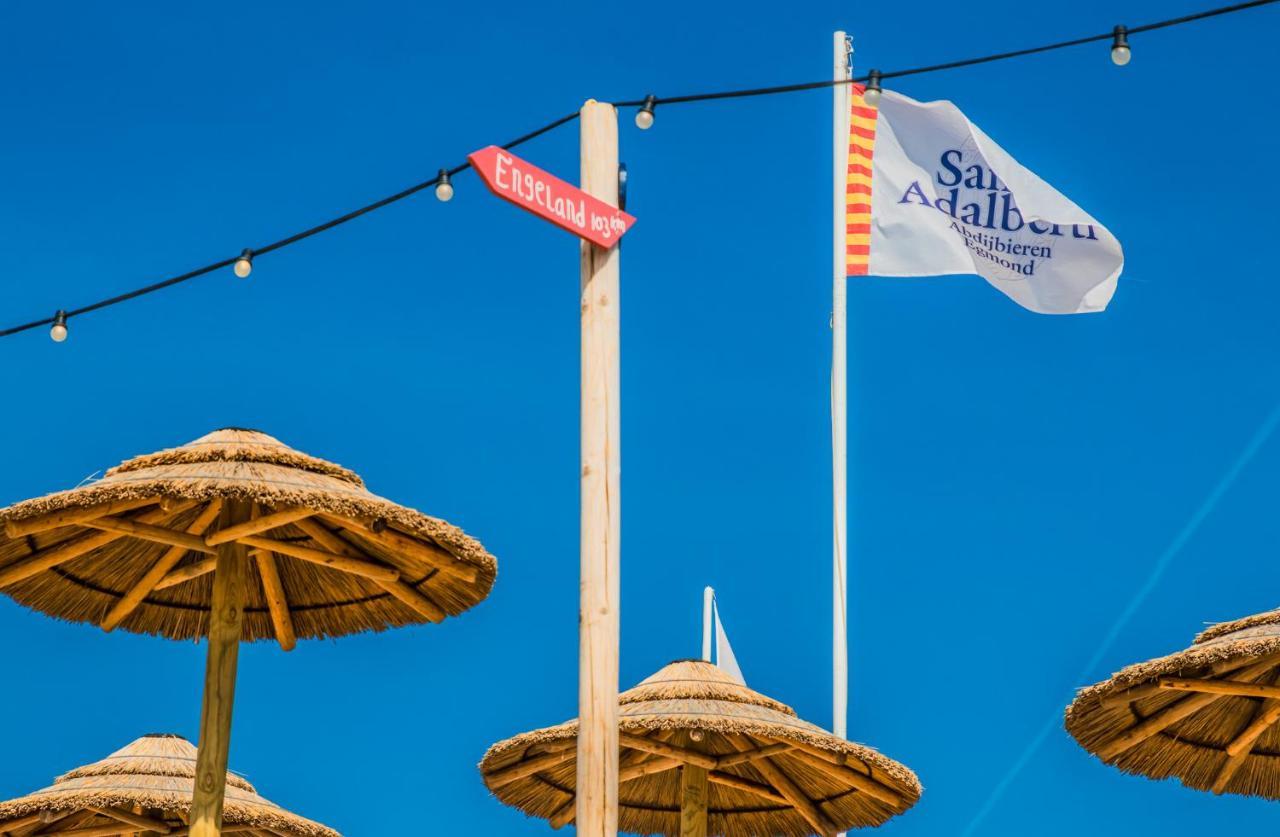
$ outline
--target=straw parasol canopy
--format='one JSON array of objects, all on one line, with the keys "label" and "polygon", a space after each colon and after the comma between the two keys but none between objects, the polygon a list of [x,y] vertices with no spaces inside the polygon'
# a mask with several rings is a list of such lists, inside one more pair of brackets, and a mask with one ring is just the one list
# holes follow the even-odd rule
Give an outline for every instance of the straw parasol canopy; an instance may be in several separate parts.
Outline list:
[{"label": "straw parasol canopy", "polygon": [[[841,739],[797,717],[791,708],[741,685],[716,666],[704,661],[677,661],[620,695],[619,828],[637,834],[809,837],[861,826],[877,826],[910,808],[920,797],[921,787],[913,771],[867,747]],[[503,802],[562,827],[573,820],[575,808],[577,720],[526,733],[491,746],[480,766],[486,786]]]},{"label": "straw parasol canopy", "polygon": [[496,575],[496,562],[478,543],[453,526],[372,494],[353,471],[295,450],[259,431],[227,427],[177,448],[128,460],[94,483],[0,509],[0,589],[19,602],[57,617],[177,639],[209,638],[191,831],[193,837],[216,836],[221,815],[239,642],[274,637],[287,652],[302,638],[331,637],[422,622],[438,622],[469,609],[487,596]]},{"label": "straw parasol canopy", "polygon": [[[186,835],[196,770],[196,747],[177,735],[150,735],[140,738],[100,761],[75,769],[57,778],[53,785],[18,798],[0,803],[0,833],[13,837],[77,835],[81,837],[110,837],[140,834],[176,836]],[[269,837],[340,837],[339,832],[290,812],[259,795],[254,787],[241,777],[228,773],[223,833],[237,833]]]},{"label": "straw parasol canopy", "polygon": [[288,649],[297,638],[332,637],[442,619],[463,612],[486,597],[497,573],[495,561],[479,543],[453,526],[372,494],[353,471],[292,449],[263,432],[230,428],[216,431],[180,447],[132,459],[112,469],[98,482],[19,503],[0,511],[6,534],[0,538],[0,588],[18,602],[56,617],[178,639],[207,636],[218,544],[238,543],[251,552],[242,624],[244,641],[274,637]]},{"label": "straw parasol canopy", "polygon": [[1280,610],[1214,626],[1196,637],[1190,649],[1123,669],[1104,682],[1081,690],[1066,712],[1066,728],[1084,748],[1124,771],[1159,779],[1175,777],[1191,789],[1280,798],[1280,667]]}]

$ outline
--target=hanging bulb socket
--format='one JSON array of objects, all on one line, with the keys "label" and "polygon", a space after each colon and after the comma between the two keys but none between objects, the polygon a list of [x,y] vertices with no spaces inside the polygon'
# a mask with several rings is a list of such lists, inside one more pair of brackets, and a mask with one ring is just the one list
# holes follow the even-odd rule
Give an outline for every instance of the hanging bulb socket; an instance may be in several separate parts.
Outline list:
[{"label": "hanging bulb socket", "polygon": [[647,130],[653,126],[655,117],[654,112],[656,104],[656,96],[651,94],[647,95],[641,107],[637,112],[635,118],[635,123],[638,128],[642,130]]},{"label": "hanging bulb socket", "polygon": [[442,202],[447,202],[451,200],[454,195],[454,188],[451,183],[451,179],[447,170],[442,168],[438,173],[438,181],[435,190],[436,197]]},{"label": "hanging bulb socket", "polygon": [[252,270],[253,251],[246,247],[234,263],[234,272],[236,276],[243,279],[248,277]]},{"label": "hanging bulb socket", "polygon": [[59,343],[65,341],[68,335],[67,320],[67,313],[63,310],[58,310],[55,315],[50,331],[50,336],[53,341]]},{"label": "hanging bulb socket", "polygon": [[881,82],[882,77],[880,70],[873,69],[869,72],[866,86],[863,95],[863,100],[867,106],[874,107],[878,106],[881,96],[882,91]]},{"label": "hanging bulb socket", "polygon": [[1131,59],[1131,50],[1127,40],[1127,28],[1122,25],[1118,25],[1114,28],[1113,37],[1113,44],[1111,50],[1111,59],[1114,64],[1118,66],[1123,66],[1128,64]]}]

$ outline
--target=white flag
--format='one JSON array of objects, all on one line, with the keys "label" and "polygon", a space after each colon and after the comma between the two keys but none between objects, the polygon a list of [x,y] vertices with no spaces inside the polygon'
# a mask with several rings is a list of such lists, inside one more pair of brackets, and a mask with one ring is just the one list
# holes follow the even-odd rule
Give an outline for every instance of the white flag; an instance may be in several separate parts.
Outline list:
[{"label": "white flag", "polygon": [[1024,307],[1040,313],[1084,313],[1104,310],[1115,290],[1123,265],[1123,252],[1117,239],[1088,213],[1018,163],[948,101],[924,103],[884,90],[877,108],[864,102],[862,86],[851,88],[849,165],[846,184],[847,274],[907,277],[976,273]]},{"label": "white flag", "polygon": [[714,607],[714,623],[716,654],[716,665],[745,687],[745,681],[732,649],[720,618],[718,604]]}]

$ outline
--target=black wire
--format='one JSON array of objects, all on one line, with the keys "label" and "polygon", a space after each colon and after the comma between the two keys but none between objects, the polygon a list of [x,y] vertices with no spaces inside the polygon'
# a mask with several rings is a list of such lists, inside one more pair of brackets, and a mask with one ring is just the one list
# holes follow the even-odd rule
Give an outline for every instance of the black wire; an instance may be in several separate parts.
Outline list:
[{"label": "black wire", "polygon": [[[881,80],[960,68],[1046,52],[1110,39],[1115,35],[1113,31],[1030,48],[903,70],[881,72]],[[439,184],[439,175],[330,220],[259,248],[250,248],[255,256],[272,252],[343,224]],[[867,76],[845,80],[826,80],[803,83],[666,97],[653,97],[653,104],[666,105],[771,95],[835,87],[840,85],[867,81]],[[65,312],[68,318],[127,301],[219,270],[235,263],[238,256],[216,262],[144,287]],[[1280,0],[1251,0],[1245,2],[1133,27],[1127,27],[1127,34],[1133,35],[1271,4]],[[500,147],[512,149],[578,118],[575,111],[508,142]],[[0,338],[55,322],[53,316],[0,330]],[[615,102],[616,107],[640,107],[646,103],[645,98]],[[470,162],[466,162],[447,170],[450,177],[471,168]]]},{"label": "black wire", "polygon": [[[1114,36],[1114,30],[1102,34],[1080,38],[1048,45],[925,67],[908,70],[882,73],[881,77],[885,79],[958,68],[1045,52],[1110,39]],[[1187,23],[1225,14],[1237,12],[1274,3],[1278,0],[1252,0],[1246,2],[1199,12],[1181,17],[1134,27],[1127,27],[1126,32],[1130,35]]]},{"label": "black wire", "polygon": [[[269,253],[333,228],[438,184],[440,180],[438,176],[414,185],[397,193],[285,238],[258,248],[250,248],[254,256]],[[240,256],[222,260],[132,291],[65,312],[68,318],[127,301],[216,271],[234,264]],[[575,111],[512,140],[501,147],[508,149],[519,146],[577,118],[579,114]],[[0,338],[53,323],[54,316],[0,330]],[[446,170],[450,177],[471,168],[470,161]]]},{"label": "black wire", "polygon": [[1277,0],[1254,0],[1224,7],[1220,7],[1167,20],[1128,28],[1128,33],[1139,33],[1195,21],[1224,14],[1232,13],[1268,4]]},{"label": "black wire", "polygon": [[[341,216],[268,245],[254,250],[254,255],[268,253],[330,229],[373,211],[401,200],[439,183],[439,175],[433,178],[410,187],[400,192],[372,203]],[[577,118],[579,113],[575,111],[505,144],[501,147],[508,149],[514,148]],[[447,174],[451,177],[471,168],[470,161],[447,170]],[[228,262],[208,268],[214,270],[227,264]]]},{"label": "black wire", "polygon": [[[744,89],[667,97],[654,97],[654,104],[666,105],[735,98],[760,96],[832,87],[849,83],[855,80],[825,80],[821,81],[760,88]],[[644,105],[645,99],[616,102],[617,107],[636,107]]]},{"label": "black wire", "polygon": [[[1029,48],[903,70],[882,72],[881,79],[887,79],[953,69],[1035,54],[1111,39],[1114,35],[1114,29],[1105,33]],[[666,105],[746,97],[763,96],[826,88],[868,81],[868,76],[843,80],[826,80],[804,83],[667,97],[655,97],[655,104]],[[1127,34],[1141,33],[1271,4],[1280,0],[1251,0],[1247,2],[1208,10],[1172,19],[1126,28]],[[637,107],[643,105],[645,99],[616,102],[618,107]]]}]

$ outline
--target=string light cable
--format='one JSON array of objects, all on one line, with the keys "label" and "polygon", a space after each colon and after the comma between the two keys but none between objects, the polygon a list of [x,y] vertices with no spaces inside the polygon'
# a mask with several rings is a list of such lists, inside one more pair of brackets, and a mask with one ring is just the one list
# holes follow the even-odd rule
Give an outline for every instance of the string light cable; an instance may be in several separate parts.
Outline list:
[{"label": "string light cable", "polygon": [[[1273,4],[1280,0],[1250,0],[1166,20],[1130,27],[1119,25],[1104,33],[1022,49],[896,71],[872,70],[864,77],[660,97],[650,94],[643,98],[614,102],[617,108],[636,108],[636,126],[644,131],[654,126],[657,107],[802,92],[855,83],[866,85],[872,96],[879,95],[881,81],[956,69],[1043,53],[1107,40],[1111,41],[1110,59],[1118,66],[1127,65],[1133,56],[1129,38],[1135,35]],[[59,310],[52,316],[0,329],[0,338],[48,325],[52,339],[61,343],[68,337],[68,319],[138,298],[231,266],[237,277],[247,278],[251,273],[255,259],[332,229],[433,187],[437,198],[444,203],[454,196],[453,178],[472,167],[468,161],[450,168],[441,168],[435,177],[264,246],[242,249],[239,255],[223,259],[142,287],[77,308]],[[503,144],[502,148],[510,150],[576,120],[579,112],[574,111]]]}]

